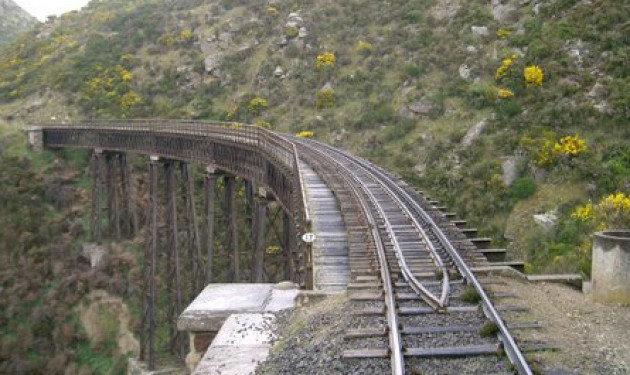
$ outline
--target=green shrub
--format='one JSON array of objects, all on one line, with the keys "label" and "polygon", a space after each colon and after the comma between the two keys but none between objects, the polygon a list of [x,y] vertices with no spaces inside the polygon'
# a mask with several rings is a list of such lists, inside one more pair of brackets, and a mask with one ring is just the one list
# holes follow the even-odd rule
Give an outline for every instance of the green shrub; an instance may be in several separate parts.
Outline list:
[{"label": "green shrub", "polygon": [[460,299],[464,302],[465,302],[473,304],[479,303],[481,301],[481,297],[477,292],[475,288],[471,286],[467,286],[460,294]]},{"label": "green shrub", "polygon": [[416,78],[420,76],[423,72],[421,67],[415,64],[407,64],[404,69],[405,76],[409,78]]},{"label": "green shrub", "polygon": [[519,179],[515,181],[512,187],[512,197],[517,200],[521,200],[526,199],[534,195],[536,191],[536,184],[532,177],[525,177]]},{"label": "green shrub", "polygon": [[496,107],[496,111],[499,116],[504,119],[509,119],[514,117],[522,112],[521,107],[516,102],[507,100],[503,100],[498,103]]},{"label": "green shrub", "polygon": [[479,332],[480,336],[485,337],[493,336],[497,334],[499,330],[497,324],[493,322],[487,322],[480,328]]}]

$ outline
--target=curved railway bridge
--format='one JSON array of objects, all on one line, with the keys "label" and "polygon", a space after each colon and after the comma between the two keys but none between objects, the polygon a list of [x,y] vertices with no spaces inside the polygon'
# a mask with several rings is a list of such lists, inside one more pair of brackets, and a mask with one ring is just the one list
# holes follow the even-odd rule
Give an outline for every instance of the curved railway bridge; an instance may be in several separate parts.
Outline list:
[{"label": "curved railway bridge", "polygon": [[[396,177],[363,159],[324,144],[243,124],[164,120],[89,121],[73,123],[40,123],[26,129],[33,149],[81,148],[89,150],[92,173],[91,235],[94,242],[101,242],[106,235],[116,239],[133,235],[143,227],[146,240],[143,287],[141,357],[153,368],[155,360],[156,331],[161,324],[172,325],[186,301],[191,301],[204,286],[218,278],[215,263],[215,197],[218,190],[225,194],[225,248],[230,250],[228,279],[238,283],[246,278],[257,283],[270,278],[265,256],[270,228],[276,233],[282,259],[279,268],[282,278],[294,280],[303,289],[350,290],[354,324],[346,330],[347,350],[342,354],[348,361],[366,362],[373,372],[409,373],[411,362],[425,359],[454,373],[466,371],[469,359],[490,365],[470,365],[484,372],[532,372],[501,314],[507,307],[495,305],[474,270],[488,265],[490,250],[479,250],[476,245],[488,240],[470,238],[459,226],[465,222],[452,220],[434,202]],[[240,251],[235,207],[239,182],[243,182],[251,226],[250,252]],[[142,186],[134,176],[140,168],[129,160],[129,153],[145,157],[148,175]],[[165,293],[170,305],[165,322],[161,322],[157,304]],[[183,351],[183,339],[171,328],[171,346],[176,351]],[[196,195],[194,171],[204,168],[202,193]],[[140,213],[136,189],[144,189],[148,196]],[[317,237],[313,243],[302,241],[303,235],[312,232]],[[160,264],[165,263],[166,277],[159,280]],[[278,230],[270,217],[282,217]],[[277,208],[273,216],[268,204],[271,200]],[[480,334],[480,327],[491,334]],[[464,301],[461,295],[473,296]]]}]

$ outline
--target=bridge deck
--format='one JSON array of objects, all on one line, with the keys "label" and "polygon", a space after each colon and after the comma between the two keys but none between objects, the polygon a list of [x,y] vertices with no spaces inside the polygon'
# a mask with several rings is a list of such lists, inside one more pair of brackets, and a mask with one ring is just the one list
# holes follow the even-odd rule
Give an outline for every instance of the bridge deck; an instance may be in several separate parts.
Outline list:
[{"label": "bridge deck", "polygon": [[333,193],[320,176],[305,162],[301,160],[300,164],[305,184],[305,192],[310,210],[313,230],[317,237],[313,245],[313,282],[315,290],[336,291],[347,289],[350,276],[346,228],[343,221],[339,205]]}]

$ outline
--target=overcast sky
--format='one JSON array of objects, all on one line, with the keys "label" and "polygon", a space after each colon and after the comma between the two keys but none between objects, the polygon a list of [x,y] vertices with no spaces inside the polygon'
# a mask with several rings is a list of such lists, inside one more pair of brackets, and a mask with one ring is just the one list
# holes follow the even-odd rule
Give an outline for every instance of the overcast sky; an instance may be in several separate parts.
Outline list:
[{"label": "overcast sky", "polygon": [[41,21],[44,21],[48,15],[59,15],[69,11],[79,9],[90,1],[88,0],[12,0],[32,15],[36,17]]}]

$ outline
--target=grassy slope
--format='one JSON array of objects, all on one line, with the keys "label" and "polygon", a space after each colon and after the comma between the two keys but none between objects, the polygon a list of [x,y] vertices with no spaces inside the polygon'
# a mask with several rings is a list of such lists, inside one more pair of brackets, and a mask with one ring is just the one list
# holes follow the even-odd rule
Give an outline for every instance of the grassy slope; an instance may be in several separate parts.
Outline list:
[{"label": "grassy slope", "polygon": [[[444,202],[502,244],[507,225],[520,227],[507,233],[530,233],[535,242],[519,236],[513,249],[532,263],[532,270],[587,270],[575,248],[585,240],[569,217],[573,207],[589,198],[589,189],[596,199],[616,190],[624,190],[630,173],[630,149],[627,144],[630,82],[626,61],[630,52],[627,16],[630,10],[625,2],[558,0],[541,6],[537,15],[532,4],[517,5],[516,17],[509,23],[494,21],[488,1],[449,2],[460,6],[452,16],[442,17],[446,2],[436,0],[394,1],[278,1],[279,16],[268,16],[266,5],[246,0],[204,4],[200,1],[185,1],[169,5],[157,0],[130,2],[112,1],[91,5],[88,12],[67,14],[51,25],[39,27],[54,29],[50,38],[36,39],[31,35],[14,45],[4,60],[0,83],[0,100],[5,111],[16,102],[43,98],[44,106],[21,119],[38,116],[155,117],[222,119],[252,122],[262,119],[281,131],[313,130],[317,137],[356,152],[396,172]],[[218,79],[203,72],[203,57],[193,40],[179,40],[182,31],[198,29],[205,37],[231,31],[232,40]],[[587,151],[575,158],[562,158],[544,168],[537,165],[541,136],[552,131],[556,138],[577,133],[587,142]],[[309,33],[302,45],[294,42],[282,50],[274,42],[283,35],[286,18],[291,11],[300,11]],[[134,74],[131,82],[122,82],[116,73],[107,73],[114,82],[97,94],[87,92],[85,83],[118,65]],[[498,183],[503,159],[518,154],[518,181],[513,187]],[[531,214],[556,209],[561,221],[558,229],[543,233],[532,221]],[[397,115],[403,106],[420,100],[433,106],[430,115],[408,120]],[[315,92],[330,81],[336,93],[336,107],[316,110]],[[543,87],[525,87],[521,72],[528,65],[540,65],[546,74]],[[493,77],[501,59],[515,52],[521,54],[509,76],[498,85]],[[488,128],[472,146],[465,148],[459,143],[469,128],[484,118],[489,120]],[[336,66],[331,72],[315,72],[314,63],[317,54],[327,50],[336,53]],[[269,108],[257,117],[248,110],[249,99],[259,96],[269,99]],[[496,100],[494,86],[508,87],[516,94],[512,100]],[[130,108],[122,108],[121,98],[132,91],[142,99]],[[360,40],[371,41],[376,50],[366,57],[356,50]],[[479,38],[471,34],[471,26],[488,26],[490,36]],[[473,80],[460,79],[458,69],[464,62],[471,68]],[[587,95],[597,82],[606,89],[596,100]],[[501,27],[511,29],[511,36],[501,40],[494,33]],[[288,72],[285,80],[273,78],[276,65]],[[608,107],[603,113],[594,107],[602,102]],[[237,54],[234,50],[246,45],[251,48]],[[580,51],[580,60],[572,56],[572,49]],[[164,43],[164,36],[173,36],[173,43]],[[178,71],[178,67],[190,68],[190,73]]]}]

